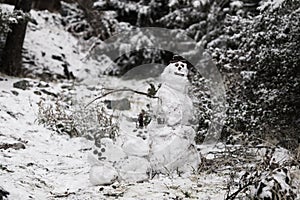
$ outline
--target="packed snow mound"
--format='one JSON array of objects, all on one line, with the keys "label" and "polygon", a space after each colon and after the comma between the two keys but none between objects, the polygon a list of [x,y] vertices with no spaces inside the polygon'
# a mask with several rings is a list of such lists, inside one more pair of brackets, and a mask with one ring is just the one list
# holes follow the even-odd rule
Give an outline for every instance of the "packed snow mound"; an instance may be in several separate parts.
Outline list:
[{"label": "packed snow mound", "polygon": [[[119,136],[114,140],[106,138],[102,138],[99,146],[99,143],[93,152],[93,161],[90,175],[90,179],[93,184],[98,184],[111,182],[115,180],[115,176],[109,176],[109,181],[106,176],[101,173],[107,173],[103,171],[104,165],[106,170],[112,169],[106,174],[113,174],[118,173],[118,179],[130,182],[147,180],[160,173],[170,175],[176,172],[189,175],[198,168],[199,162],[199,156],[194,143],[195,130],[190,126],[189,121],[193,116],[193,106],[192,101],[187,93],[189,85],[187,64],[179,61],[168,65],[164,70],[159,79],[159,83],[153,85],[161,85],[156,94],[159,99],[150,100],[149,112],[151,112],[151,120],[149,126],[135,127],[133,122],[128,120],[129,117],[123,117],[120,122],[122,125],[120,128]],[[131,116],[137,110],[124,111]],[[97,175],[96,170],[101,174]]]},{"label": "packed snow mound", "polygon": [[167,127],[157,128],[159,129],[150,131],[151,141],[151,149],[150,153],[149,158],[151,165],[151,169],[157,173],[162,173],[166,174],[171,173],[175,171],[181,172],[189,174],[198,168],[199,162],[199,157],[194,142],[195,132],[192,128],[187,126],[182,126],[173,128],[165,126]]},{"label": "packed snow mound", "polygon": [[114,183],[112,182],[118,177],[118,173],[117,172],[113,167],[105,165],[96,165],[91,168],[89,176],[90,178],[91,183],[94,185],[102,185]]}]

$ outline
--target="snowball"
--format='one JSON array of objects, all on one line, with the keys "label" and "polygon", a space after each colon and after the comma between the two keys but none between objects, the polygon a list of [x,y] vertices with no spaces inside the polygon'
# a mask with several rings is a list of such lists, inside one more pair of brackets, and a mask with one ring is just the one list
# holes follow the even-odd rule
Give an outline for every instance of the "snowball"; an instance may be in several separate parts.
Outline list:
[{"label": "snowball", "polygon": [[122,148],[114,144],[110,144],[112,145],[107,145],[105,149],[105,152],[102,152],[103,157],[105,157],[107,161],[114,162],[116,162],[124,158],[125,156],[126,158],[126,155]]},{"label": "snowball", "polygon": [[90,182],[94,185],[98,185],[111,184],[117,179],[118,175],[117,171],[111,166],[105,165],[95,165],[91,167],[89,175]]},{"label": "snowball", "polygon": [[129,157],[118,163],[118,168],[117,166],[121,179],[131,182],[147,180],[149,178],[148,176],[148,172],[150,168],[150,163],[145,158],[134,156],[129,156]]},{"label": "snowball", "polygon": [[147,156],[149,153],[149,145],[146,141],[139,137],[132,137],[130,138],[126,138],[128,139],[124,142],[123,147],[124,152],[128,155],[137,156]]},{"label": "snowball", "polygon": [[[177,170],[184,172],[189,172],[193,169],[197,169],[199,163],[199,157],[196,149],[194,143],[195,131],[190,127],[185,126],[181,127],[177,126],[174,130],[168,127],[160,128],[157,134],[154,130],[151,134],[152,142],[150,155],[149,157],[151,165],[152,170],[164,173],[168,173]],[[165,132],[169,134],[167,135],[163,134],[160,132]]]}]

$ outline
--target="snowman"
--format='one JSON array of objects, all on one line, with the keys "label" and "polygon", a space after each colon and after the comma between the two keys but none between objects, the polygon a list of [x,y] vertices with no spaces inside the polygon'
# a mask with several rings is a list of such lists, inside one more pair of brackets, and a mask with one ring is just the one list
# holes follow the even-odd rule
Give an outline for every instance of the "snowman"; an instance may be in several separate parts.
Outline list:
[{"label": "snowman", "polygon": [[158,173],[169,174],[175,172],[181,172],[188,175],[194,170],[196,170],[199,164],[199,157],[194,143],[195,132],[189,123],[193,116],[193,106],[192,101],[188,95],[189,84],[187,63],[180,60],[176,60],[168,65],[164,70],[159,79],[161,86],[155,95],[158,99],[154,99],[151,103],[152,115],[152,119],[147,128],[144,128],[146,137],[142,138],[128,129],[127,122],[123,122],[123,127],[121,127],[119,136],[115,141],[105,138],[101,139],[98,150],[94,152],[98,159],[90,158],[92,166],[90,173],[90,180],[93,185],[109,184],[117,180],[123,180],[128,182],[137,181],[141,181],[149,179],[149,175]]},{"label": "snowman", "polygon": [[152,170],[156,172],[167,173],[174,171],[180,171],[188,174],[194,170],[196,170],[199,164],[199,158],[197,150],[196,150],[194,141],[195,133],[189,122],[193,119],[193,104],[191,99],[188,94],[188,89],[190,85],[188,78],[188,73],[189,71],[186,62],[181,60],[173,60],[164,70],[160,77],[161,86],[156,95],[159,99],[152,104],[156,120],[153,120],[149,127],[149,134],[151,143],[150,148],[149,159]]}]

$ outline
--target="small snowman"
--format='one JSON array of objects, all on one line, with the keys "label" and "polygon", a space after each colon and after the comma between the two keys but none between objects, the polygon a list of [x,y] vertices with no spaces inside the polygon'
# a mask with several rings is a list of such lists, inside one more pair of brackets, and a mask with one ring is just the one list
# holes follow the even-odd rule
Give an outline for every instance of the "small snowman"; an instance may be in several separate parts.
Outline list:
[{"label": "small snowman", "polygon": [[151,140],[149,159],[152,170],[156,172],[167,173],[178,170],[189,175],[193,169],[197,169],[199,162],[199,156],[195,146],[194,138],[195,136],[195,132],[189,122],[193,117],[193,104],[191,99],[188,94],[188,89],[190,85],[188,78],[188,74],[189,70],[186,62],[176,56],[164,70],[160,77],[161,86],[156,95],[160,99],[153,104],[153,110],[157,120],[149,126],[150,142]]}]

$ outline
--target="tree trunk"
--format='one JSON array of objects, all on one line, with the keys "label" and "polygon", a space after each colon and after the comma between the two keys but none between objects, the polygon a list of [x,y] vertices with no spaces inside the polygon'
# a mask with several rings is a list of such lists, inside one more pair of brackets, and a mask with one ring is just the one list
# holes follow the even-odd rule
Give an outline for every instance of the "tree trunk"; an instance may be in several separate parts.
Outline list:
[{"label": "tree trunk", "polygon": [[[0,66],[0,71],[1,71],[8,75],[14,76],[18,76],[22,74],[22,49],[24,41],[26,31],[26,27],[28,22],[27,18],[23,20],[20,20],[17,24],[13,24],[11,28],[11,32],[8,33],[6,40],[5,46],[3,50],[1,68]],[[15,10],[20,10],[24,12],[24,13],[28,13],[29,12],[31,8],[32,0],[17,0],[15,6]]]}]

